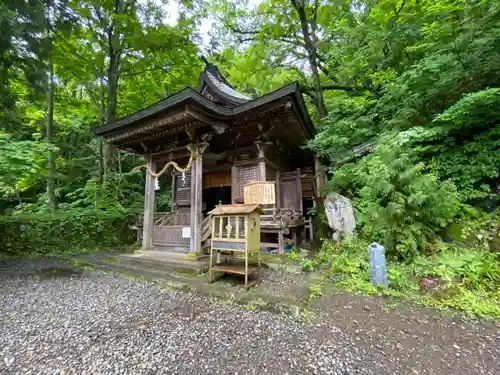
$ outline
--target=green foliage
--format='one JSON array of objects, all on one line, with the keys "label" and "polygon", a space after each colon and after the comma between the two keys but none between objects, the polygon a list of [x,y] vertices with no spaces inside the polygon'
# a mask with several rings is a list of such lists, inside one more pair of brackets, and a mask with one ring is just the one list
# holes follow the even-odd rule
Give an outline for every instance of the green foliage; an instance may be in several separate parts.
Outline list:
[{"label": "green foliage", "polygon": [[429,249],[436,238],[436,233],[451,222],[458,210],[455,187],[451,183],[438,181],[435,175],[426,171],[424,163],[418,162],[410,150],[406,150],[406,144],[411,136],[407,131],[392,137],[388,137],[378,144],[373,152],[355,164],[346,164],[337,170],[331,182],[331,188],[347,192],[353,198],[356,206],[358,224],[364,236],[373,241],[381,241],[390,254],[410,258]]},{"label": "green foliage", "polygon": [[441,179],[449,179],[454,182],[458,189],[460,198],[464,201],[487,196],[500,176],[500,89],[488,89],[466,95],[453,105],[437,116],[432,122],[432,133],[424,139],[433,145],[426,148],[426,155],[432,155],[435,159],[436,170]]},{"label": "green foliage", "polygon": [[28,255],[43,255],[68,252],[92,250],[99,248],[109,248],[114,246],[133,243],[135,239],[134,232],[129,228],[135,221],[135,215],[124,210],[110,209],[106,210],[96,209],[73,209],[69,211],[61,211],[56,214],[41,211],[0,217],[0,247],[2,256],[17,257]]},{"label": "green foliage", "polygon": [[309,272],[313,271],[315,267],[313,259],[303,259],[301,262],[301,266],[304,271]]},{"label": "green foliage", "polygon": [[445,237],[452,242],[459,243],[463,246],[481,247],[492,251],[496,251],[500,250],[500,216],[498,212],[486,213],[479,209],[471,208],[470,206],[464,205],[459,219],[446,229]]},{"label": "green foliage", "polygon": [[[315,152],[340,165],[332,169],[330,188],[353,199],[361,235],[384,243],[390,254],[410,258],[433,249],[444,228],[459,211],[456,202],[470,204],[497,194],[500,172],[500,135],[499,106],[500,68],[490,62],[499,57],[500,9],[498,2],[473,1],[465,3],[451,1],[413,2],[384,1],[367,3],[358,16],[335,25],[336,35],[342,35],[332,43],[325,65],[335,68],[341,78],[356,77],[358,81],[366,81],[365,90],[327,96],[329,115],[319,127],[319,134],[307,145]],[[352,153],[358,145],[377,145],[371,152]]]},{"label": "green foliage", "polygon": [[[320,96],[324,97],[329,116],[318,123],[318,134],[307,146],[332,163],[330,188],[353,199],[361,237],[383,242],[390,254],[409,260],[434,251],[441,236],[452,222],[467,245],[498,247],[499,240],[492,229],[485,226],[489,219],[468,218],[457,223],[457,216],[486,198],[494,202],[500,176],[500,7],[498,1],[432,1],[368,0],[361,5],[339,0],[326,2],[267,0],[255,5],[239,0],[219,0],[181,4],[178,20],[167,25],[168,6],[165,2],[139,1],[64,0],[51,4],[51,13],[46,1],[7,1],[0,4],[0,153],[0,207],[5,214],[46,212],[48,197],[55,195],[62,212],[93,210],[130,211],[141,210],[143,195],[143,174],[128,172],[144,160],[135,155],[115,151],[92,137],[91,128],[143,108],[188,85],[195,86],[200,68],[200,20],[209,14],[215,19],[209,59],[216,63],[238,89],[254,97],[296,80],[305,88],[304,97],[313,116]],[[54,132],[50,146],[43,140],[46,133],[48,58],[53,62],[55,74]],[[171,207],[170,182],[165,182],[156,196],[157,210],[166,211]],[[56,152],[53,194],[47,194],[48,152]],[[377,146],[370,152],[355,155],[352,150],[366,143]],[[355,260],[337,266],[354,271],[361,266]],[[333,89],[322,91],[313,85],[333,83]],[[393,279],[405,284],[404,277],[393,271]],[[304,34],[303,21],[312,35],[309,41]],[[330,262],[329,254],[321,252],[321,262]],[[314,220],[325,220],[324,212],[319,211]],[[51,14],[50,39],[46,16]]]},{"label": "green foliage", "polygon": [[323,294],[325,280],[324,277],[319,277],[314,283],[309,286],[309,300],[320,298]]},{"label": "green foliage", "polygon": [[[202,65],[196,40],[196,25],[187,4],[182,6],[177,22],[166,24],[168,9],[163,2],[79,0],[65,0],[54,3],[39,0],[29,1],[8,1],[0,3],[0,24],[2,31],[0,38],[0,194],[0,207],[7,232],[14,231],[3,238],[10,244],[3,251],[10,253],[43,253],[65,249],[71,251],[86,247],[110,246],[128,242],[135,232],[128,227],[143,207],[144,174],[131,172],[132,168],[145,162],[139,156],[118,151],[100,143],[92,134],[93,127],[143,108],[188,85],[195,86]],[[56,152],[52,190],[59,204],[61,220],[66,222],[63,235],[56,230],[58,219],[46,213],[49,195],[47,189],[49,151]],[[49,57],[53,64],[55,75],[54,116],[51,146],[45,141],[48,107],[47,77]],[[171,205],[169,177],[159,193],[157,201],[158,209],[168,211]],[[77,242],[78,236],[70,237],[69,228],[73,223],[82,243]],[[26,231],[21,233],[16,225],[26,219]],[[106,237],[104,227],[111,233]],[[19,237],[22,241],[12,240]]]},{"label": "green foliage", "polygon": [[298,259],[299,253],[293,249],[292,248],[292,252],[291,250],[287,255],[288,259],[292,261],[297,261]]},{"label": "green foliage", "polygon": [[[435,255],[417,257],[411,262],[402,262],[388,258],[388,270],[389,290],[382,290],[371,286],[369,275],[368,242],[355,238],[349,237],[340,243],[324,242],[317,261],[329,265],[331,272],[331,278],[336,286],[344,288],[353,293],[374,294],[408,298],[418,303],[439,308],[452,308],[480,316],[500,317],[499,305],[500,301],[500,254],[481,247],[462,248],[448,244],[438,243]],[[440,279],[437,289],[421,291],[420,282],[421,277],[436,277]]]},{"label": "green foliage", "polygon": [[30,188],[33,184],[37,175],[41,173],[44,169],[43,162],[44,154],[49,147],[45,144],[32,141],[18,141],[4,134],[0,131],[0,194],[4,196],[12,196],[17,192],[21,192]]},{"label": "green foliage", "polygon": [[[454,287],[454,294],[441,299],[431,295],[425,303],[454,306],[475,313],[499,316],[494,289],[498,287],[494,270],[498,265],[493,251],[500,249],[498,216],[482,214],[471,205],[491,209],[498,204],[500,141],[499,101],[500,67],[496,62],[500,60],[500,7],[498,1],[402,1],[398,0],[368,1],[353,6],[353,2],[337,1],[326,2],[267,0],[254,7],[244,1],[210,0],[205,8],[220,18],[215,28],[220,44],[213,46],[213,55],[234,80],[237,87],[251,95],[259,95],[295,79],[308,88],[314,81],[314,69],[309,53],[316,52],[320,83],[335,83],[337,88],[320,93],[308,91],[304,96],[312,113],[319,94],[323,94],[329,115],[322,121],[316,121],[318,133],[307,146],[330,163],[330,189],[353,199],[360,240],[347,239],[340,245],[325,244],[312,264],[331,269],[340,285],[356,291],[381,293],[369,284],[366,248],[369,242],[376,240],[384,244],[389,254],[390,295],[415,294],[419,288],[417,277],[433,274],[448,280],[463,275],[463,281]],[[314,47],[307,46],[300,21],[305,20],[314,39]],[[458,248],[442,246],[442,239],[451,237]],[[302,17],[296,3],[305,11]],[[325,221],[322,213],[315,218]],[[359,145],[369,146],[360,151]]]}]

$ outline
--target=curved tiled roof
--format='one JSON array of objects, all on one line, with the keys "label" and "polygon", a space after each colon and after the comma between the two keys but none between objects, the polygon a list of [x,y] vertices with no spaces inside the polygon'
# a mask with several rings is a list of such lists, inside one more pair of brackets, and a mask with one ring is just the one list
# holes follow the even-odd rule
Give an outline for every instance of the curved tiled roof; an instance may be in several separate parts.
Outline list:
[{"label": "curved tiled roof", "polygon": [[242,94],[238,92],[228,85],[226,84],[215,76],[209,71],[206,71],[207,76],[216,88],[225,94],[229,95],[235,98],[240,99],[247,100],[251,100],[251,98]]},{"label": "curved tiled roof", "polygon": [[161,113],[178,108],[186,103],[192,103],[202,108],[207,114],[224,119],[231,119],[244,113],[261,107],[269,103],[288,97],[292,99],[301,123],[310,137],[315,133],[314,129],[297,82],[282,87],[274,91],[254,99],[237,92],[221,74],[216,66],[208,63],[200,76],[197,89],[187,88],[171,95],[160,101],[120,119],[93,129],[95,135],[103,136],[119,129],[125,129],[143,120],[156,116]]},{"label": "curved tiled roof", "polygon": [[203,71],[200,75],[197,90],[199,93],[214,102],[228,106],[233,106],[243,104],[253,99],[236,91],[220,72],[217,66],[214,65],[207,62]]}]

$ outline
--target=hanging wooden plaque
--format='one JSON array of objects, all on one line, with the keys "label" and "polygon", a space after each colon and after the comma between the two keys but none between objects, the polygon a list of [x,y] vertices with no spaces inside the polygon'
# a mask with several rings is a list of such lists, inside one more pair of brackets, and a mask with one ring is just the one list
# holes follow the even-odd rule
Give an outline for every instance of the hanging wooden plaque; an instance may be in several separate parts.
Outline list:
[{"label": "hanging wooden plaque", "polygon": [[276,204],[275,191],[275,182],[267,181],[261,181],[259,182],[255,182],[249,183],[244,186],[244,204]]}]

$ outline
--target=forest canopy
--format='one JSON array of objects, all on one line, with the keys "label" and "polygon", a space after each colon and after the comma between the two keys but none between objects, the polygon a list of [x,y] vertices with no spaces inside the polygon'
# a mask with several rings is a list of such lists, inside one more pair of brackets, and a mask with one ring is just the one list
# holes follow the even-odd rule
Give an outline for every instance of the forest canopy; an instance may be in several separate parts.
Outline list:
[{"label": "forest canopy", "polygon": [[[93,232],[127,217],[129,225],[142,206],[144,176],[131,170],[142,162],[139,156],[115,150],[92,135],[92,128],[112,121],[143,108],[187,86],[194,86],[203,65],[201,54],[217,65],[237,90],[254,97],[298,80],[319,134],[306,145],[325,161],[329,175],[328,191],[337,191],[353,200],[360,234],[383,241],[392,253],[407,259],[432,250],[450,224],[478,218],[497,207],[500,181],[500,1],[412,0],[343,1],[293,0],[174,2],[159,0],[1,0],[0,9],[0,205],[6,232],[23,220],[46,221],[56,213],[73,223],[91,238]],[[165,178],[157,202],[157,210],[168,210],[170,202],[169,180]],[[100,220],[82,222],[86,211]],[[15,240],[7,244],[12,251],[23,251],[21,245],[12,247]]]}]

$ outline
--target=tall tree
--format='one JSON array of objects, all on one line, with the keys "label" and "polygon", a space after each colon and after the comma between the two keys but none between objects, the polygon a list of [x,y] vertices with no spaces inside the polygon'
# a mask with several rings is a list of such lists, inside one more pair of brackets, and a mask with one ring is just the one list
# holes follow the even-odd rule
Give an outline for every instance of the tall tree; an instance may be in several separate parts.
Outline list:
[{"label": "tall tree", "polygon": [[[136,0],[72,0],[70,4],[78,18],[76,31],[68,40],[64,38],[60,41],[74,57],[69,60],[80,64],[83,60],[91,70],[83,72],[90,79],[84,85],[94,104],[99,108],[101,124],[115,121],[119,111],[118,99],[122,82],[129,77],[138,77],[158,72],[163,74],[155,77],[165,80],[166,76],[175,72],[176,68],[175,63],[188,65],[196,55],[197,50],[190,38],[194,27],[190,20],[183,20],[175,28],[164,24],[165,10],[153,2],[140,2]],[[102,153],[101,170],[105,179],[117,164],[117,155],[111,146],[101,144]],[[178,57],[185,57],[188,50],[193,54],[184,61],[178,61]],[[156,94],[156,100],[160,99],[157,92],[153,90],[152,94]],[[136,103],[141,106],[147,103]]]},{"label": "tall tree", "polygon": [[215,0],[212,4],[212,8],[220,21],[217,35],[230,43],[236,43],[240,49],[245,49],[250,45],[260,44],[269,45],[268,53],[272,54],[275,66],[301,70],[303,90],[312,100],[319,118],[324,118],[327,114],[324,95],[325,90],[353,91],[362,88],[353,77],[341,77],[337,75],[333,66],[328,66],[327,59],[330,46],[337,38],[336,21],[349,21],[352,16],[352,11],[349,2],[342,1],[322,2],[318,0],[271,0],[265,1],[252,10],[246,2],[233,2],[222,0]]},{"label": "tall tree", "polygon": [[48,100],[46,124],[46,140],[49,146],[48,155],[47,191],[49,209],[53,212],[57,211],[58,207],[58,204],[55,192],[55,178],[56,172],[55,153],[52,147],[53,142],[54,122],[54,90],[55,86],[54,75],[54,69],[52,57],[53,42],[52,41],[52,19],[54,10],[53,7],[52,0],[47,0],[46,11],[46,40],[48,51],[47,57],[48,75]]}]

